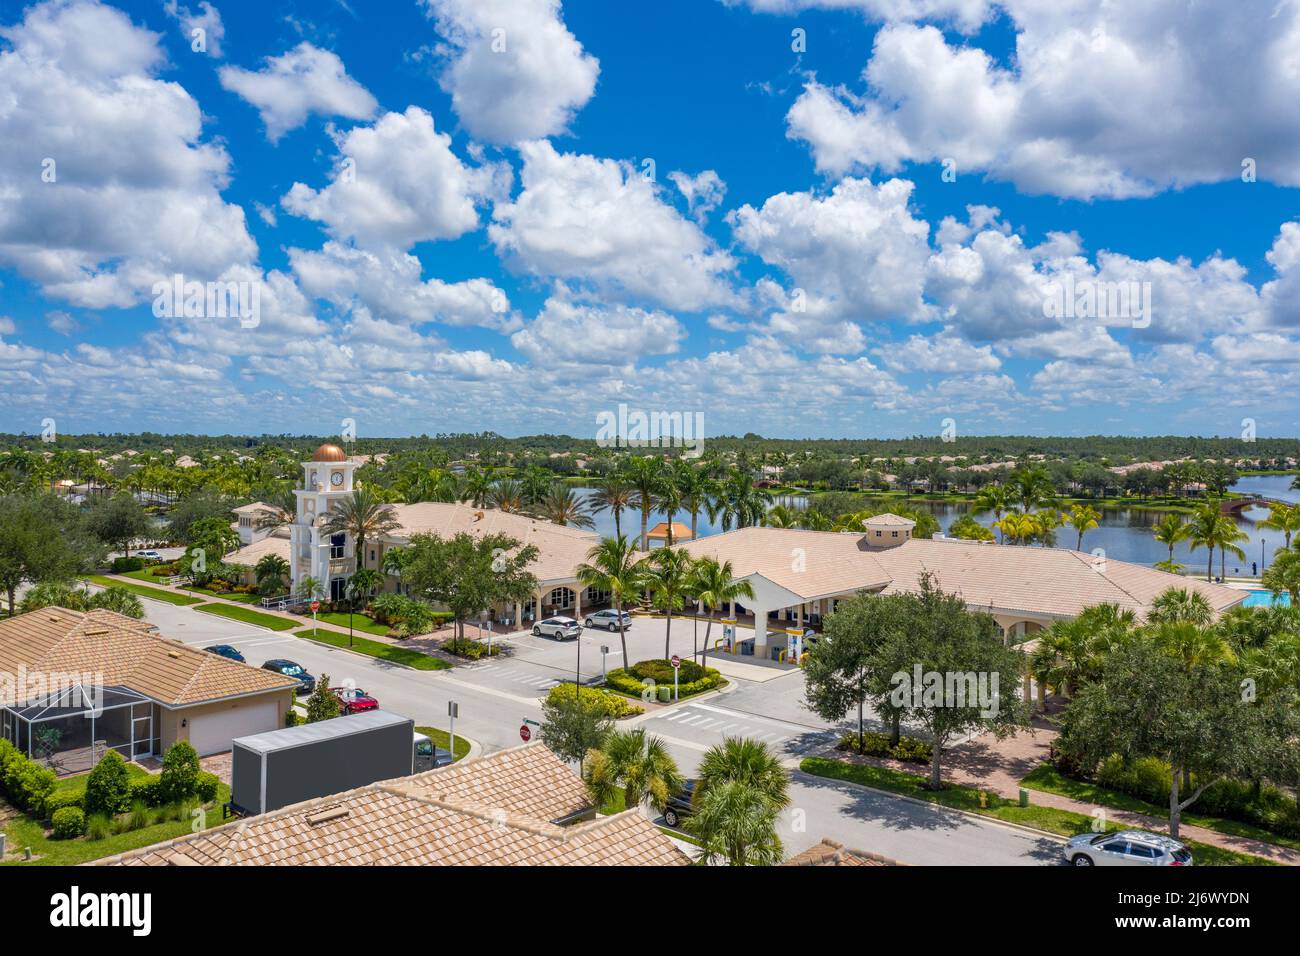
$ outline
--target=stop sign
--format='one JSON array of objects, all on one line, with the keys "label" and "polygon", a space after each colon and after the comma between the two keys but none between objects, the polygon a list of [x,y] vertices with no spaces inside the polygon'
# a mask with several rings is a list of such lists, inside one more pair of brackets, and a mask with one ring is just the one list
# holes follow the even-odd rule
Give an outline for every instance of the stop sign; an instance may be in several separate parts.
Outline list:
[{"label": "stop sign", "polygon": [[313,614],[318,613],[320,606],[320,601],[314,601],[310,603],[310,608]]},{"label": "stop sign", "polygon": [[519,731],[520,739],[527,743],[531,738],[531,732],[529,727],[526,724],[521,726]]},{"label": "stop sign", "polygon": [[672,667],[676,669],[680,667],[681,661],[680,657],[678,655],[674,655],[671,659],[671,663]]}]

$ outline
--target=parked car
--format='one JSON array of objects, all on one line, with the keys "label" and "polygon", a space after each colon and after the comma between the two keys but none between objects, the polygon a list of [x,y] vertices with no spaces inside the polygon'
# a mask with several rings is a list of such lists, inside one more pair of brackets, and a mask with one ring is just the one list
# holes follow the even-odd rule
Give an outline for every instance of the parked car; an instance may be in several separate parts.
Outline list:
[{"label": "parked car", "polygon": [[284,659],[275,659],[266,661],[261,668],[272,671],[300,680],[299,694],[309,694],[314,691],[316,683],[314,676],[309,673],[300,665],[290,660]]},{"label": "parked car", "polygon": [[414,769],[416,773],[449,765],[454,762],[454,756],[450,751],[435,746],[428,736],[417,731],[414,735]]},{"label": "parked car", "polygon": [[1189,866],[1193,864],[1192,854],[1183,844],[1169,837],[1140,831],[1116,831],[1118,832],[1082,834],[1067,841],[1065,852],[1066,860],[1074,866],[1112,865],[1129,866]]},{"label": "parked car", "polygon": [[677,828],[684,817],[690,816],[694,813],[693,800],[696,784],[695,780],[687,780],[680,791],[670,797],[668,804],[664,812],[664,821],[667,826]]},{"label": "parked car", "polygon": [[164,560],[160,552],[154,549],[149,549],[145,550],[138,550],[132,556],[148,560],[160,561]]},{"label": "parked car", "polygon": [[346,687],[335,687],[330,689],[338,701],[341,714],[346,715],[379,709],[379,704],[376,698],[365,693],[365,691],[358,688]]},{"label": "parked car", "polygon": [[[585,617],[585,627],[604,628],[611,632],[617,632],[620,628],[619,622],[620,612],[613,609],[604,609],[596,612]],[[623,630],[629,629],[633,620],[629,612],[621,612]]]},{"label": "parked car", "polygon": [[577,639],[581,636],[582,628],[575,618],[560,616],[545,619],[534,624],[532,631],[533,636],[547,636],[558,640]]},{"label": "parked car", "polygon": [[245,658],[237,649],[232,646],[224,644],[207,646],[204,650],[231,660],[243,663],[245,662]]}]

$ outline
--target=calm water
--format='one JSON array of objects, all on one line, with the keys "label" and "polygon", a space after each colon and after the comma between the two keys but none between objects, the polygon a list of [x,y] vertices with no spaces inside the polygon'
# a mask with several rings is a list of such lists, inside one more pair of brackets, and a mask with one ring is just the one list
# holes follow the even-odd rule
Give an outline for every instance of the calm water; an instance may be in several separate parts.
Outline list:
[{"label": "calm water", "polygon": [[[1109,558],[1137,563],[1152,564],[1167,559],[1167,548],[1152,537],[1152,528],[1164,514],[1158,511],[1121,508],[1103,508],[1100,527],[1084,535],[1084,550],[1103,549]],[[1274,550],[1285,545],[1281,533],[1258,528],[1257,522],[1267,517],[1267,509],[1249,509],[1237,519],[1238,526],[1248,537],[1238,545],[1247,553],[1244,560],[1229,556],[1227,564],[1228,573],[1252,574],[1252,562],[1259,565],[1258,571],[1270,564]],[[1300,503],[1300,490],[1290,490],[1291,475],[1244,477],[1232,486],[1233,491],[1262,495]],[[971,508],[966,502],[926,502],[918,500],[907,503],[910,507],[928,510],[935,515],[944,531]],[[1175,547],[1174,560],[1191,568],[1204,569],[1206,558],[1205,549],[1193,550],[1184,542]],[[606,512],[594,514],[595,530],[602,535],[614,535],[613,516]],[[622,515],[622,531],[630,537],[639,533],[639,512],[629,511]],[[1069,526],[1057,530],[1057,546],[1073,548],[1078,537]],[[709,521],[707,514],[700,513],[697,532],[702,536],[717,533],[721,530],[717,522]],[[775,501],[796,509],[805,506],[806,500],[798,496],[779,496]],[[980,515],[975,519],[987,527],[996,519],[991,515]],[[650,517],[650,528],[666,517],[656,510]],[[689,527],[689,515],[678,511],[675,520]],[[591,489],[577,488],[574,492],[585,498],[592,493]],[[1220,562],[1216,552],[1213,571],[1217,575]]]}]

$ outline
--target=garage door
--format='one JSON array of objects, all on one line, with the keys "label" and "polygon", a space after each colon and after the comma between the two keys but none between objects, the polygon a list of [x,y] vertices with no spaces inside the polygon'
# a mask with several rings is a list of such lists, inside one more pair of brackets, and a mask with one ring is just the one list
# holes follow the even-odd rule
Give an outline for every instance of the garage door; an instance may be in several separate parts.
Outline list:
[{"label": "garage door", "polygon": [[229,751],[232,739],[244,736],[277,729],[279,725],[277,702],[272,701],[250,701],[228,710],[196,716],[190,720],[189,740],[200,756]]}]

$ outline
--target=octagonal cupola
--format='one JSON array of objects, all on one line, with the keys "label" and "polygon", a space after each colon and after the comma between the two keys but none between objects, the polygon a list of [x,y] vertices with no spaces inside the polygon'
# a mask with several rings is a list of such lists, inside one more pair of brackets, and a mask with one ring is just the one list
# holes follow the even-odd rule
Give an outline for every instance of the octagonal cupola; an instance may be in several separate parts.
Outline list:
[{"label": "octagonal cupola", "polygon": [[871,548],[887,548],[896,547],[910,540],[916,521],[891,513],[886,512],[863,520],[865,532],[865,543]]}]

